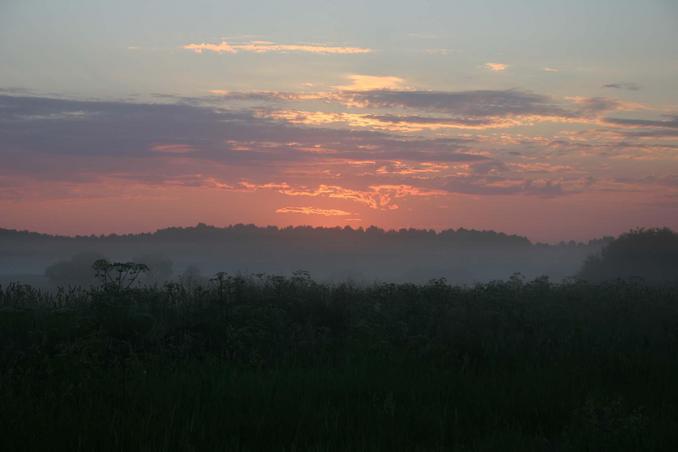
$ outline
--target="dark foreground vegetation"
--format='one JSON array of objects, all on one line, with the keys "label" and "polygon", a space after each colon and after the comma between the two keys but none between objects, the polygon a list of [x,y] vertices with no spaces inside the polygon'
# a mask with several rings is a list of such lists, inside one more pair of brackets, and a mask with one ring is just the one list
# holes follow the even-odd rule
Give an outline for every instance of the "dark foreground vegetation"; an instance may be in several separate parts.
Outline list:
[{"label": "dark foreground vegetation", "polygon": [[0,288],[0,450],[123,450],[358,451],[362,450],[557,451],[675,451],[678,446],[678,286],[619,281],[595,285],[576,281],[554,285],[544,278],[526,282],[517,276],[508,281],[456,288],[438,280],[424,285],[382,284],[365,287],[317,284],[302,272],[290,278],[262,276],[242,277],[219,275],[205,286],[171,284],[154,288],[127,288],[126,280],[109,276],[105,262],[99,264],[101,287],[46,293],[21,284]]}]

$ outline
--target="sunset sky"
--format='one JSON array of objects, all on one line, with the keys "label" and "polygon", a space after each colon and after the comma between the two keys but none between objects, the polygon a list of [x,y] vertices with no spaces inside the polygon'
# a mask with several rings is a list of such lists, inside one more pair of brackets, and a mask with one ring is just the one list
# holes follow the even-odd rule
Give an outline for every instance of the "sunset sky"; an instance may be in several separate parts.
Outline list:
[{"label": "sunset sky", "polygon": [[678,4],[675,0],[371,1],[302,1],[0,0],[0,227],[66,234],[141,232],[202,222],[219,226],[235,223],[402,228],[476,228],[521,234],[538,241],[584,240],[641,226],[668,226],[678,230]]}]

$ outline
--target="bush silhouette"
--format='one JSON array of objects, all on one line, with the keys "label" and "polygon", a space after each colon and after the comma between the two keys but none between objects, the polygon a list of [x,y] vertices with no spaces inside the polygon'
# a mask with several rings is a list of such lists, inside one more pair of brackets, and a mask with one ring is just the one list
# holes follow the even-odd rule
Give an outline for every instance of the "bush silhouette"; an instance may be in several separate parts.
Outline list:
[{"label": "bush silhouette", "polygon": [[102,258],[101,255],[95,252],[84,252],[72,256],[69,260],[59,261],[47,267],[44,273],[52,284],[63,286],[72,285],[74,286],[79,285],[87,286],[96,283],[95,274],[92,268],[92,263]]},{"label": "bush silhouette", "polygon": [[594,282],[600,282],[620,278],[626,279],[633,278],[641,278],[649,283],[658,284],[678,281],[678,234],[667,228],[642,229],[642,228],[623,234],[603,248],[600,255],[590,256],[585,262],[578,275],[579,278]]},{"label": "bush silhouette", "polygon": [[145,254],[145,255],[134,257],[131,261],[139,264],[143,264],[149,268],[145,274],[142,283],[153,284],[162,284],[168,281],[172,278],[174,271],[172,260],[161,254]]}]

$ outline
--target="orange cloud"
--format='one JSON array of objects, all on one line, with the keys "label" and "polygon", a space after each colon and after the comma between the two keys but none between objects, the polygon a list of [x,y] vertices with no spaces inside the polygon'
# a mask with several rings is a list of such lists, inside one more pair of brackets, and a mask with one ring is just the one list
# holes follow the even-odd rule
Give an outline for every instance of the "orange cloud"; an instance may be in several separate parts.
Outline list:
[{"label": "orange cloud", "polygon": [[452,123],[441,122],[420,123],[410,122],[405,119],[401,121],[385,121],[371,114],[355,113],[336,113],[316,111],[317,112],[289,110],[280,110],[266,113],[267,117],[278,120],[283,120],[293,124],[314,125],[343,124],[353,127],[359,127],[396,132],[414,132],[426,130],[469,128],[488,128],[487,126],[479,127],[473,127]]},{"label": "orange cloud", "polygon": [[369,192],[344,188],[345,187],[321,184],[315,189],[310,189],[302,187],[298,188],[292,188],[280,190],[281,193],[290,196],[325,197],[348,200],[364,204],[371,208],[376,209],[384,208],[388,205],[388,201],[384,202],[373,192]]},{"label": "orange cloud", "polygon": [[241,189],[235,189],[235,191],[254,191],[262,189],[272,189],[288,196],[303,197],[324,197],[351,201],[363,204],[372,209],[381,210],[394,210],[400,208],[393,200],[409,197],[425,197],[446,195],[444,191],[421,189],[410,185],[398,184],[370,185],[367,190],[351,189],[335,185],[322,184],[314,189],[302,186],[298,187],[293,187],[286,183],[274,183],[258,184],[247,182],[240,182]]},{"label": "orange cloud", "polygon": [[183,48],[200,54],[207,51],[218,53],[229,53],[234,54],[238,51],[225,41],[221,41],[223,42],[216,44],[206,43],[192,44],[188,44],[181,47]]},{"label": "orange cloud", "polygon": [[[204,187],[220,189],[227,190],[235,190],[235,187],[220,180],[216,178],[212,177],[207,177],[202,180],[202,184]],[[200,177],[200,175],[197,176]]]},{"label": "orange cloud", "polygon": [[495,72],[500,72],[506,70],[508,67],[508,65],[503,63],[485,63],[484,67],[489,70]]},{"label": "orange cloud", "polygon": [[290,214],[313,215],[317,215],[329,217],[334,216],[349,216],[353,214],[344,210],[334,209],[324,209],[312,207],[284,207],[276,210],[275,212],[281,214]]},{"label": "orange cloud", "polygon": [[290,196],[326,196],[331,198],[348,200],[364,204],[373,209],[386,210],[392,210],[397,209],[400,207],[392,201],[396,199],[412,196],[440,196],[442,192],[430,190],[424,190],[408,185],[373,185],[368,187],[368,190],[360,190],[348,189],[340,186],[320,185],[317,189],[313,190],[297,189],[282,190],[281,192]]},{"label": "orange cloud", "polygon": [[349,84],[336,86],[334,88],[341,90],[352,91],[364,91],[379,90],[402,89],[405,81],[402,78],[393,76],[375,76],[354,74],[347,77],[351,81]]},{"label": "orange cloud", "polygon": [[234,54],[239,52],[266,53],[281,53],[298,52],[318,54],[363,54],[372,52],[372,49],[358,47],[336,46],[317,44],[278,44],[268,41],[253,41],[245,43],[231,44],[225,41],[216,44],[212,43],[193,43],[182,46],[185,50],[190,50],[196,53],[201,53],[208,51],[218,53],[227,53]]},{"label": "orange cloud", "polygon": [[544,122],[575,123],[599,123],[590,118],[532,114],[528,115],[517,115],[510,117],[489,116],[480,121],[475,118],[444,118],[412,117],[384,116],[362,113],[340,113],[316,111],[277,110],[275,111],[260,113],[262,117],[285,121],[294,124],[318,126],[319,125],[345,125],[351,127],[370,128],[376,130],[402,133],[451,129],[459,129],[482,130],[528,126]]},{"label": "orange cloud", "polygon": [[276,183],[256,184],[245,181],[241,181],[240,185],[244,191],[255,191],[261,189],[271,189],[283,191],[289,189],[290,185],[286,183]]}]

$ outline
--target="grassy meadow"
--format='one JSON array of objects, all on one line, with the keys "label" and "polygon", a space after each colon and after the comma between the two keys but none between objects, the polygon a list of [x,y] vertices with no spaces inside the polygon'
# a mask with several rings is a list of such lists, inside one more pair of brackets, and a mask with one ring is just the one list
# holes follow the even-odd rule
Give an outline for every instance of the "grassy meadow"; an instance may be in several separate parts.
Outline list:
[{"label": "grassy meadow", "polygon": [[678,445],[678,286],[651,286],[630,280],[596,285],[574,280],[555,285],[544,278],[528,282],[517,276],[507,281],[460,287],[438,279],[426,284],[323,285],[301,272],[292,277],[219,275],[205,285],[176,283],[139,289],[109,282],[93,288],[69,288],[47,293],[19,283],[0,288],[0,450],[139,451],[213,450],[236,451],[379,451],[383,450],[432,451],[673,451]]}]

